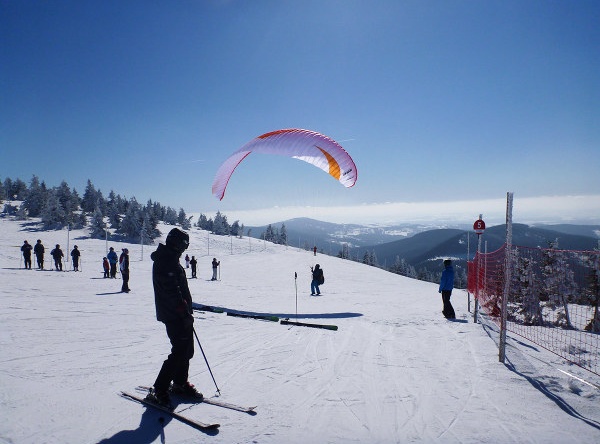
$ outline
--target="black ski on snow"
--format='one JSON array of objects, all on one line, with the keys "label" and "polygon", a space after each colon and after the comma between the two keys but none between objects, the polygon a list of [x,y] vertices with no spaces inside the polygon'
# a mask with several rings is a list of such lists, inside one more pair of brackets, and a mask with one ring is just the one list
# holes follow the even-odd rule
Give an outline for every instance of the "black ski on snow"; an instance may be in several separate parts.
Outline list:
[{"label": "black ski on snow", "polygon": [[334,330],[335,332],[339,328],[335,325],[317,324],[298,322],[290,321],[289,319],[285,319],[280,321],[280,324],[285,325],[293,325],[307,327],[317,328],[321,329]]},{"label": "black ski on snow", "polygon": [[205,431],[213,431],[217,430],[221,425],[217,423],[205,423],[191,419],[176,412],[172,411],[165,407],[151,402],[141,397],[123,391],[119,394],[124,398],[129,399],[150,407],[160,410],[168,414],[175,419],[180,421],[197,429]]},{"label": "black ski on snow", "polygon": [[[252,415],[256,415],[255,410],[256,406],[247,407],[234,404],[218,400],[211,398],[204,398],[200,402],[238,411],[247,413]],[[136,390],[143,393],[147,393],[150,387],[146,386],[137,386]],[[176,394],[173,396],[177,396]]]},{"label": "black ski on snow", "polygon": [[229,312],[225,313],[229,316],[245,318],[249,318],[253,319],[269,321],[275,322],[279,322],[279,317],[275,316],[267,315],[257,315],[240,313],[234,312]]}]

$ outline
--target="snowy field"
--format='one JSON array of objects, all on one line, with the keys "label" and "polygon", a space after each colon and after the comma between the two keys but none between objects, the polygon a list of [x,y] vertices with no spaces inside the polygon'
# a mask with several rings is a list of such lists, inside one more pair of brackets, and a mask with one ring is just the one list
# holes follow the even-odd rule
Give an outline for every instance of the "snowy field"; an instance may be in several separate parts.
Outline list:
[{"label": "snowy field", "polygon": [[[0,444],[55,443],[388,443],[587,443],[600,442],[600,390],[585,382],[600,385],[600,379],[525,341],[510,338],[506,365],[498,362],[496,328],[471,323],[464,291],[455,291],[452,299],[459,319],[452,323],[441,316],[442,303],[435,284],[409,279],[357,263],[249,239],[218,238],[193,228],[190,252],[199,259],[198,279],[188,281],[195,302],[250,313],[270,314],[304,322],[338,325],[338,331],[283,325],[277,323],[195,311],[195,326],[224,401],[257,406],[254,416],[205,404],[180,404],[177,410],[194,419],[222,424],[217,434],[207,434],[167,417],[163,428],[158,412],[117,396],[121,390],[133,391],[138,384],[151,385],[170,348],[163,326],[155,320],[150,254],[156,247],[109,243],[119,252],[127,245],[131,259],[131,294],[120,293],[121,280],[103,279],[101,261],[106,252],[105,240],[89,240],[85,231],[40,232],[34,223],[0,220]],[[49,252],[58,242],[66,253],[67,241],[82,250],[82,272],[52,272]],[[32,245],[40,238],[46,247],[46,272],[23,269],[19,248],[26,238]],[[191,363],[190,379],[209,398],[217,392],[199,349]],[[320,297],[310,297],[310,266],[317,262],[324,268],[326,281]],[[210,282],[210,262],[214,256],[221,260],[220,281]],[[169,227],[162,227],[163,242]]]}]

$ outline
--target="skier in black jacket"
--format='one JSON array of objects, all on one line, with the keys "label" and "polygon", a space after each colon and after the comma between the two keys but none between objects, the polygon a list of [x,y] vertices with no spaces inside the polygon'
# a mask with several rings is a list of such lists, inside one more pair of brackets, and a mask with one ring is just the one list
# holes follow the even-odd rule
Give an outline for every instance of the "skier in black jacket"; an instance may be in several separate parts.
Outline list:
[{"label": "skier in black jacket", "polygon": [[44,268],[44,256],[45,248],[42,243],[40,239],[38,239],[36,244],[34,247],[34,252],[36,256],[38,266],[39,270]]},{"label": "skier in black jacket", "polygon": [[169,391],[201,400],[203,395],[197,391],[193,385],[188,382],[189,362],[194,353],[194,336],[192,308],[192,298],[190,293],[184,268],[180,265],[179,260],[183,252],[188,248],[189,242],[188,234],[174,227],[169,233],[164,244],[159,244],[157,250],[151,254],[151,258],[154,262],[152,271],[157,321],[165,323],[167,334],[172,346],[171,353],[164,362],[151,391],[146,399],[172,409]]},{"label": "skier in black jacket", "polygon": [[29,244],[27,240],[25,240],[23,245],[21,248],[22,254],[23,252],[25,270],[26,269],[31,269],[31,253],[33,249],[33,247]]}]

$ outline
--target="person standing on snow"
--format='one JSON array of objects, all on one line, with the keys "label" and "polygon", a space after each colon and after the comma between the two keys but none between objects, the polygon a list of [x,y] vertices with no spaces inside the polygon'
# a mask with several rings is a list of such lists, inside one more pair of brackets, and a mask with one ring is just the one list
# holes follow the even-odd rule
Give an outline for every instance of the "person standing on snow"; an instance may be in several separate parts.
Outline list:
[{"label": "person standing on snow", "polygon": [[55,267],[56,271],[62,271],[62,259],[64,256],[64,254],[61,249],[59,244],[56,244],[55,248],[50,253],[54,260]]},{"label": "person standing on snow", "polygon": [[191,278],[197,278],[197,261],[193,255],[190,261],[192,274]]},{"label": "person standing on snow", "polygon": [[440,282],[439,291],[442,295],[443,305],[443,310],[442,312],[445,318],[450,319],[455,319],[455,312],[453,307],[450,301],[451,295],[453,289],[454,277],[454,271],[452,265],[451,259],[446,259],[443,263],[445,268],[442,273]]},{"label": "person standing on snow", "polygon": [[29,244],[27,240],[25,240],[23,245],[21,248],[24,260],[24,265],[25,269],[31,269],[31,254],[33,247]]},{"label": "person standing on snow", "polygon": [[104,278],[109,278],[110,276],[110,265],[108,260],[107,257],[103,257],[103,262]]},{"label": "person standing on snow", "polygon": [[117,270],[116,265],[119,259],[119,258],[113,247],[109,247],[109,252],[106,256],[109,262],[110,266],[110,277],[112,278],[116,278],[116,274]]},{"label": "person standing on snow", "polygon": [[220,265],[220,261],[216,261],[218,260],[215,258],[213,258],[212,263],[212,276],[211,281],[216,281],[217,279],[217,272],[218,268]]},{"label": "person standing on snow", "polygon": [[203,395],[188,381],[189,371],[189,362],[194,354],[194,318],[192,314],[192,298],[190,293],[184,268],[179,263],[180,257],[189,245],[189,238],[188,234],[174,227],[169,233],[164,244],[160,243],[156,251],[150,255],[153,262],[152,276],[153,282],[157,320],[164,323],[172,348],[168,358],[164,361],[153,387],[150,390],[146,399],[165,407],[172,409],[169,392],[190,397],[197,401],[203,399]]},{"label": "person standing on snow", "polygon": [[74,245],[74,247],[70,254],[71,254],[73,266],[74,271],[78,271],[79,265],[79,259],[81,254],[79,250],[77,245]]},{"label": "person standing on snow", "polygon": [[121,255],[119,259],[121,276],[122,276],[122,285],[121,292],[129,293],[130,289],[128,285],[129,279],[129,262],[128,249],[124,248]]},{"label": "person standing on snow", "polygon": [[190,260],[189,255],[186,254],[185,258],[186,268],[189,268],[190,266]]},{"label": "person standing on snow", "polygon": [[311,295],[321,295],[320,291],[319,286],[324,283],[324,277],[323,270],[321,269],[319,264],[316,264],[315,267],[311,267],[312,276],[311,287]]},{"label": "person standing on snow", "polygon": [[38,239],[36,244],[34,247],[34,252],[36,256],[38,267],[41,270],[43,270],[44,258],[45,247],[43,245],[40,239]]}]

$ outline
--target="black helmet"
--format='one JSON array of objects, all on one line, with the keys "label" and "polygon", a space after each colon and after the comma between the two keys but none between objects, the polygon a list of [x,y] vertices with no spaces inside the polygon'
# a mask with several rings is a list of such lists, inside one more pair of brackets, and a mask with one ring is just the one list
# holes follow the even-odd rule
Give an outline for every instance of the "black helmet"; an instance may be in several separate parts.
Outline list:
[{"label": "black helmet", "polygon": [[189,235],[183,231],[177,228],[173,228],[167,236],[166,241],[166,245],[175,250],[181,253],[187,249],[189,245]]}]

